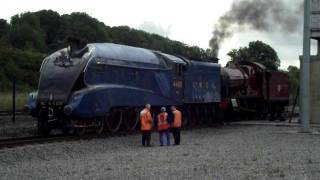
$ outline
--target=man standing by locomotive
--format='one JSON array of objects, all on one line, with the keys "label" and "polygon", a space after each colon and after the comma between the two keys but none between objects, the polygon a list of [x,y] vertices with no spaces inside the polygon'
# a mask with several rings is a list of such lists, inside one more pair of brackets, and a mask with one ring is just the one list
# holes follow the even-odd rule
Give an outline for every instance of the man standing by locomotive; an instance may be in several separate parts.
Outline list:
[{"label": "man standing by locomotive", "polygon": [[170,134],[169,125],[167,120],[168,116],[168,113],[166,112],[166,108],[164,107],[161,108],[161,112],[162,113],[158,114],[157,119],[157,125],[159,133],[159,138],[160,146],[163,146],[163,134],[167,135],[166,136],[166,138],[167,142],[166,140],[168,147],[170,144]]},{"label": "man standing by locomotive", "polygon": [[146,104],[144,109],[140,112],[140,121],[141,125],[142,139],[142,146],[148,146],[150,147],[151,136],[152,122],[152,117],[150,112],[151,108],[151,106],[150,104]]},{"label": "man standing by locomotive", "polygon": [[176,109],[176,107],[175,106],[171,106],[171,110],[173,115],[173,122],[171,126],[171,130],[173,135],[174,140],[174,144],[177,145],[181,144],[180,143],[180,131],[182,123],[182,115],[180,111]]}]

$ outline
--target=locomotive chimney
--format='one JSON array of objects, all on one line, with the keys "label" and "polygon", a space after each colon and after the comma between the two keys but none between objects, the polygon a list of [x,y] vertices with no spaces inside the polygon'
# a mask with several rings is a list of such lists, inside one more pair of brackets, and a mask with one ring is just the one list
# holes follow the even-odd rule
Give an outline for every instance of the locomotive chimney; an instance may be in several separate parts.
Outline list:
[{"label": "locomotive chimney", "polygon": [[82,57],[82,55],[88,51],[87,45],[86,47],[88,41],[86,40],[88,39],[82,39],[73,37],[69,37],[68,40],[70,48],[69,53],[70,57]]},{"label": "locomotive chimney", "polygon": [[213,57],[209,57],[209,61],[215,63],[219,63],[219,58]]}]

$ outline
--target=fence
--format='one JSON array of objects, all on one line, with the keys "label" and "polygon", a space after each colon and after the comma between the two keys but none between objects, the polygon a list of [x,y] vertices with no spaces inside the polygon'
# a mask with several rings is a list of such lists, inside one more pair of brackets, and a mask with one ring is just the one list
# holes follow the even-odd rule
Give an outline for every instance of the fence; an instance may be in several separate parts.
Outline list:
[{"label": "fence", "polygon": [[2,88],[0,91],[0,116],[12,116],[12,121],[15,122],[16,116],[18,114],[23,114],[25,111],[25,106],[28,95],[28,92],[25,92],[21,91],[17,92],[17,82],[15,76],[13,76],[10,80],[10,84],[5,83],[4,81],[0,81],[0,86],[7,86]]}]

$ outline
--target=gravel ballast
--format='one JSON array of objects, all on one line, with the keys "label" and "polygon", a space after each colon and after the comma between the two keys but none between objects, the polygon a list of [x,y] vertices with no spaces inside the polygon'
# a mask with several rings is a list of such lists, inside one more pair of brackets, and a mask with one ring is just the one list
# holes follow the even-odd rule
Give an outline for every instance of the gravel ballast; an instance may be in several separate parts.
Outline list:
[{"label": "gravel ballast", "polygon": [[0,179],[128,179],[291,179],[320,179],[320,136],[315,134],[292,133],[299,129],[295,127],[255,126],[226,126],[219,128],[206,128],[182,131],[182,140],[180,146],[158,146],[158,133],[152,133],[153,147],[140,147],[140,135],[134,135],[101,139],[85,140],[33,145],[0,150]]}]

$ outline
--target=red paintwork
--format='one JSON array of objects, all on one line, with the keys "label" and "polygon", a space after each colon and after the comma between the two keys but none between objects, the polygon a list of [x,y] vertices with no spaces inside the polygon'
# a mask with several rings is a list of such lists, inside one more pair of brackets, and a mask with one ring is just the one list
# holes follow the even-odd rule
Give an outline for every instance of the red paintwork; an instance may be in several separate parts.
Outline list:
[{"label": "red paintwork", "polygon": [[269,88],[270,100],[271,101],[288,100],[289,98],[289,78],[287,74],[282,72],[271,72]]},{"label": "red paintwork", "polygon": [[[273,72],[269,72],[264,66],[258,63],[245,61],[232,64],[228,64],[226,68],[221,71],[224,82],[224,91],[222,91],[224,94],[224,98],[228,100],[235,99],[241,109],[245,109],[245,111],[252,112],[264,113],[267,111],[272,114],[275,114],[284,111],[284,107],[288,105],[289,99],[289,78],[286,73],[277,71]],[[221,109],[225,108],[225,103],[221,103],[220,106]]]},{"label": "red paintwork", "polygon": [[[230,96],[235,98],[239,97],[256,98],[262,98],[266,101],[268,99],[267,95],[268,91],[268,81],[266,69],[265,70],[264,66],[257,63],[245,62],[235,67],[231,68],[225,68],[224,70],[226,74],[229,78],[229,88]],[[289,78],[287,74],[283,72],[273,71],[275,72],[269,72],[269,101],[283,101],[289,99]]]},{"label": "red paintwork", "polygon": [[229,78],[229,88],[235,88],[239,87],[244,86],[246,81],[248,78],[245,73],[240,70],[241,69],[228,68],[224,68],[225,74],[227,74]]}]

